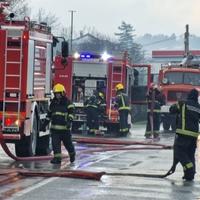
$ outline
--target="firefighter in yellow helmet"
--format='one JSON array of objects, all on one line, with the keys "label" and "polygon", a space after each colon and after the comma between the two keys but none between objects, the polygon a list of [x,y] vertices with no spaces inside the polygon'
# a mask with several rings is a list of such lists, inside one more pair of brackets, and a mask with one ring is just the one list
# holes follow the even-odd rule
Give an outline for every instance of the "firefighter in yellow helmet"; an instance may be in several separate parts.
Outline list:
[{"label": "firefighter in yellow helmet", "polygon": [[118,109],[120,121],[120,127],[119,132],[120,136],[126,136],[128,134],[129,130],[128,117],[128,113],[129,115],[130,109],[129,104],[128,97],[124,92],[124,87],[122,83],[120,83],[115,86],[116,92],[115,107],[116,108]]},{"label": "firefighter in yellow helmet", "polygon": [[71,102],[67,97],[65,92],[65,88],[63,85],[58,83],[53,88],[54,97],[51,102],[49,108],[47,116],[43,126],[43,132],[50,121],[51,123],[50,129],[52,138],[52,146],[54,154],[54,157],[51,161],[52,164],[60,164],[62,159],[61,154],[61,143],[62,141],[65,147],[68,152],[70,159],[70,161],[72,164],[75,160],[75,150],[74,146],[72,142],[71,133],[71,123],[73,119],[74,115],[74,106]]}]

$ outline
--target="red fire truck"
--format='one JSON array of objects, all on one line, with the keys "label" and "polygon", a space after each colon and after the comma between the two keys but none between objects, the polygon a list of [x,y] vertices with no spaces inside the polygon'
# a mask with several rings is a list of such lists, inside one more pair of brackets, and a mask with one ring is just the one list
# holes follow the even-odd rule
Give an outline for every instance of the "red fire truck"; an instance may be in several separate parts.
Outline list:
[{"label": "red fire truck", "polygon": [[[0,86],[0,111],[1,131],[6,142],[15,143],[16,156],[21,156],[44,155],[48,153],[49,149],[49,132],[40,132],[40,126],[43,122],[46,116],[47,110],[51,95],[52,81],[52,69],[53,47],[55,41],[49,27],[44,24],[38,24],[30,22],[28,16],[22,21],[17,21],[13,20],[14,14],[7,11],[8,4],[4,1],[3,3],[0,3]],[[65,43],[63,43],[63,47],[66,47]]]},{"label": "red fire truck", "polygon": [[57,57],[55,61],[55,69],[56,71],[54,79],[55,83],[61,83],[65,86],[68,97],[70,97],[75,105],[76,109],[76,114],[75,119],[73,123],[73,130],[75,131],[84,130],[86,119],[86,115],[84,111],[84,100],[92,94],[94,90],[101,92],[105,95],[106,103],[106,116],[102,122],[108,133],[118,131],[119,129],[118,116],[118,112],[114,109],[113,105],[113,101],[116,95],[115,88],[116,84],[121,83],[127,88],[126,92],[131,99],[131,87],[133,83],[132,68],[128,63],[126,56],[119,58],[114,58],[112,57],[107,60],[103,60],[101,56],[88,53],[81,53],[77,59],[73,57],[68,57],[66,66],[64,67],[61,65],[62,61],[61,62],[62,57]]},{"label": "red fire truck", "polygon": [[199,61],[194,63],[195,62],[190,61],[190,64],[184,63],[180,65],[163,66],[159,73],[159,85],[166,99],[166,105],[162,106],[161,113],[162,111],[162,121],[164,130],[169,130],[170,128],[175,131],[176,125],[176,120],[175,118],[176,116],[169,113],[169,108],[172,104],[177,102],[179,100],[183,101],[186,100],[188,94],[191,89],[195,88],[200,91],[200,70],[199,66],[200,62]]}]

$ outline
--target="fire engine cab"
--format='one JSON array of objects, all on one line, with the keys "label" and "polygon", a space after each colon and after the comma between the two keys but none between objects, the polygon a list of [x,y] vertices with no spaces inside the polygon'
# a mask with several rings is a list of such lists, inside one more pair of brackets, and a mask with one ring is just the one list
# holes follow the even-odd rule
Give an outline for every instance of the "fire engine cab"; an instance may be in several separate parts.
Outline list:
[{"label": "fire engine cab", "polygon": [[54,38],[49,27],[44,24],[38,24],[31,22],[28,17],[21,21],[17,21],[13,20],[14,14],[7,11],[8,3],[4,2],[0,4],[0,86],[0,113],[1,131],[6,142],[15,143],[16,156],[46,155],[49,150],[49,132],[41,132],[40,127],[46,116],[51,94],[52,82],[52,65]]},{"label": "fire engine cab", "polygon": [[169,107],[174,103],[175,103],[180,100],[182,101],[186,100],[188,94],[191,89],[196,88],[199,92],[200,90],[200,70],[199,66],[200,62],[196,62],[196,60],[194,64],[189,58],[190,64],[187,60],[187,62],[182,62],[181,64],[177,65],[163,66],[159,73],[159,85],[166,99],[166,105],[162,106],[161,110],[162,114],[162,121],[164,130],[169,130],[171,126],[172,131],[176,129],[176,116],[169,113]]},{"label": "fire engine cab", "polygon": [[118,83],[122,83],[126,87],[126,92],[131,99],[131,86],[133,83],[133,75],[132,77],[133,69],[128,63],[126,56],[122,56],[118,58],[111,57],[105,60],[101,56],[93,54],[87,52],[88,53],[79,54],[73,57],[71,56],[67,58],[67,63],[64,68],[58,63],[61,63],[61,58],[57,57],[55,61],[55,71],[56,71],[54,79],[55,83],[60,83],[64,85],[67,91],[66,92],[68,97],[71,98],[76,108],[75,119],[73,122],[73,131],[84,130],[86,119],[86,115],[84,111],[84,102],[88,97],[92,95],[94,91],[102,92],[105,96],[106,104],[105,115],[102,122],[108,133],[119,130],[118,113],[113,106],[113,102],[116,95],[115,87]]}]

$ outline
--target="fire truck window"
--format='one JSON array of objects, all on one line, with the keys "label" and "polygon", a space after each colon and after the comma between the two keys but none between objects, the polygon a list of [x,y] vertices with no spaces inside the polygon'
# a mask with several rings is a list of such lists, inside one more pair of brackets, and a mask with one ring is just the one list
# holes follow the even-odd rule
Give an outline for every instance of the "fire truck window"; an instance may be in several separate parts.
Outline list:
[{"label": "fire truck window", "polygon": [[84,80],[79,79],[75,79],[73,85],[73,95],[72,100],[73,98],[73,102],[84,102],[84,95],[85,85]]},{"label": "fire truck window", "polygon": [[42,46],[36,43],[35,46],[35,52],[34,69],[34,76],[35,80],[34,85],[34,89],[39,88],[45,88],[45,80],[44,76],[45,78],[46,68],[46,47],[44,46]]},{"label": "fire truck window", "polygon": [[148,78],[148,76],[147,67],[139,67],[138,69],[137,67],[138,75],[136,76],[137,80],[137,84],[140,86],[147,86]]},{"label": "fire truck window", "polygon": [[165,74],[165,78],[169,79],[168,80],[168,83],[171,84],[179,84],[183,83],[183,73],[179,72],[169,72]]},{"label": "fire truck window", "polygon": [[185,71],[184,76],[184,84],[190,84],[195,86],[199,86],[200,84],[200,74],[196,73],[188,73],[190,72],[186,73]]}]

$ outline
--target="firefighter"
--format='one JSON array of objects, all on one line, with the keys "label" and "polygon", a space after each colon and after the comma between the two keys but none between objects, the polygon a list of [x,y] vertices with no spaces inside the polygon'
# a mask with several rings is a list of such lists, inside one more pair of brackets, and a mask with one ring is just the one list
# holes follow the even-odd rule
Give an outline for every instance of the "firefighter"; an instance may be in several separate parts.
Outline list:
[{"label": "firefighter", "polygon": [[119,115],[120,128],[119,131],[120,136],[126,136],[129,132],[128,115],[130,111],[130,109],[127,95],[124,92],[124,87],[122,83],[118,83],[115,88],[116,92],[116,96],[115,103],[114,107],[118,109]]},{"label": "firefighter", "polygon": [[74,115],[74,106],[66,96],[64,86],[61,84],[56,84],[53,89],[54,97],[51,102],[49,108],[47,116],[43,127],[44,130],[50,121],[51,123],[50,129],[51,133],[52,141],[52,146],[54,154],[54,158],[50,161],[53,164],[60,164],[62,159],[61,154],[61,143],[62,141],[65,147],[68,152],[70,158],[70,162],[73,163],[75,160],[75,150],[74,146],[72,142],[71,133],[71,123],[73,119]]},{"label": "firefighter", "polygon": [[160,114],[161,106],[165,104],[165,97],[161,92],[157,85],[153,84],[151,84],[149,91],[147,95],[147,123],[146,127],[145,136],[147,138],[155,138],[159,139],[160,120]]},{"label": "firefighter", "polygon": [[[187,100],[184,102],[180,102],[180,101],[176,104],[172,105],[170,108],[170,112],[176,114],[177,116],[177,126],[175,139],[174,146],[174,161],[175,165],[179,162],[180,162],[183,168],[183,170],[184,174],[183,179],[190,181],[194,179],[195,171],[195,153],[197,144],[197,140],[199,129],[200,110],[200,106],[198,102],[198,92],[196,89],[192,89],[188,95]],[[174,167],[174,172],[175,170],[175,166]]]},{"label": "firefighter", "polygon": [[105,117],[106,111],[106,104],[105,97],[103,93],[104,92],[98,92],[98,100],[99,114],[101,119],[103,119],[104,115]]},{"label": "firefighter", "polygon": [[86,111],[87,119],[87,125],[89,129],[88,135],[93,135],[97,133],[99,129],[99,101],[98,96],[96,91],[93,91],[93,95],[88,98],[87,99],[84,103]]}]

